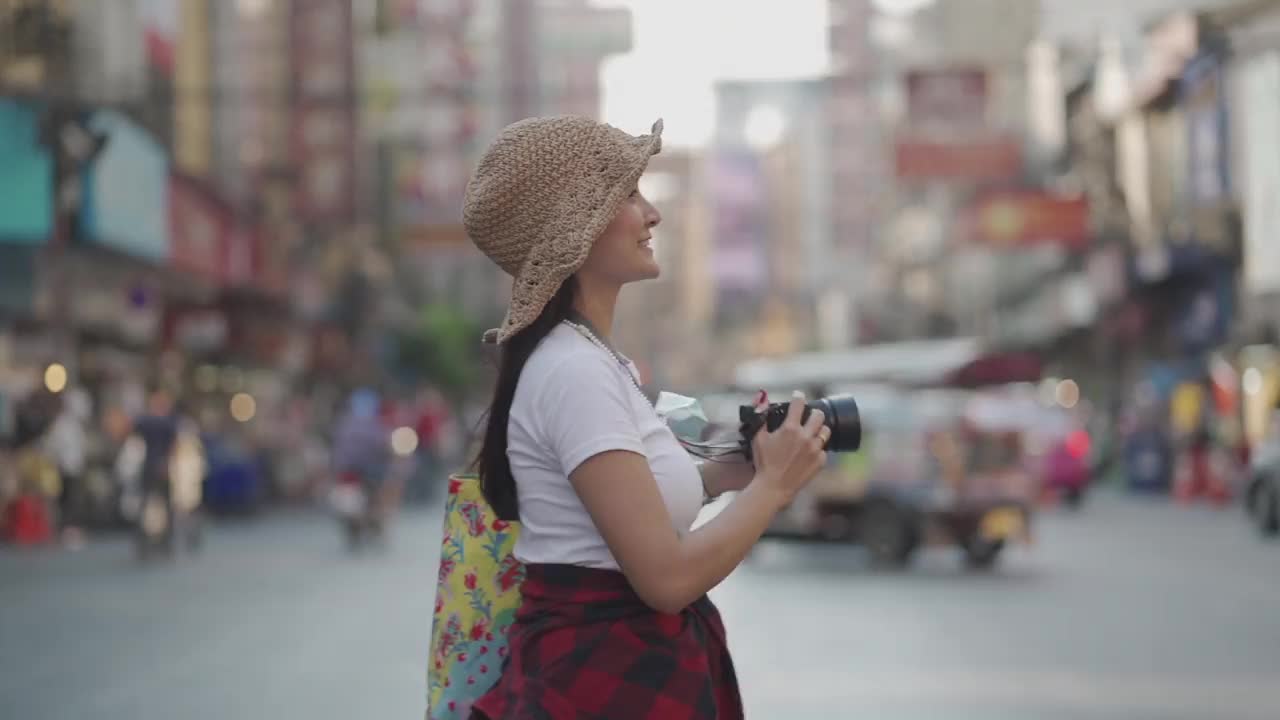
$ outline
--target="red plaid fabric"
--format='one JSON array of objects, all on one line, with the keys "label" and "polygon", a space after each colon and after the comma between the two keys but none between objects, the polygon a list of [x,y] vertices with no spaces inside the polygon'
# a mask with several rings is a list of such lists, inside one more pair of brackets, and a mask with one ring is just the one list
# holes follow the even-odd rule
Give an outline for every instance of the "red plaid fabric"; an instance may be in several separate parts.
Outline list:
[{"label": "red plaid fabric", "polygon": [[678,614],[657,613],[641,600],[621,573],[563,565],[529,564],[522,589],[523,601],[509,634],[510,652],[497,685],[474,705],[471,720],[585,720],[597,718],[613,720],[731,720],[744,717],[737,680],[726,642],[725,628],[717,610],[706,595]]}]

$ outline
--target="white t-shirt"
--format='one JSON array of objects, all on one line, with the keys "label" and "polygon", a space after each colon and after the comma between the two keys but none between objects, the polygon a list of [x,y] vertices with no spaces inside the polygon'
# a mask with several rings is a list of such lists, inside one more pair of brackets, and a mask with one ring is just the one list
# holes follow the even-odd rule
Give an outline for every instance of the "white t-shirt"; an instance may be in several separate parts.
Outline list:
[{"label": "white t-shirt", "polygon": [[646,456],[676,531],[688,533],[702,506],[702,485],[697,465],[624,373],[635,371],[629,360],[627,371],[609,353],[565,323],[552,330],[532,354],[520,376],[509,417],[507,453],[518,494],[521,532],[513,553],[524,563],[558,563],[617,570],[617,564],[569,480],[570,473],[586,460],[605,451],[626,450]]}]

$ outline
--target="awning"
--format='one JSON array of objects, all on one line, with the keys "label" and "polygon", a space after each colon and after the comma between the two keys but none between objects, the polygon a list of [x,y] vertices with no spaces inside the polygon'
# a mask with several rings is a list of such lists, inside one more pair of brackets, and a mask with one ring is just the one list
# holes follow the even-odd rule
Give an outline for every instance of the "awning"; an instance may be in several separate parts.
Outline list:
[{"label": "awning", "polygon": [[742,388],[776,388],[785,387],[802,389],[817,385],[882,382],[910,385],[924,385],[937,383],[953,372],[978,359],[983,354],[983,343],[978,337],[881,344],[839,351],[794,354],[783,358],[759,359],[745,362],[738,366],[734,376],[735,384]]}]

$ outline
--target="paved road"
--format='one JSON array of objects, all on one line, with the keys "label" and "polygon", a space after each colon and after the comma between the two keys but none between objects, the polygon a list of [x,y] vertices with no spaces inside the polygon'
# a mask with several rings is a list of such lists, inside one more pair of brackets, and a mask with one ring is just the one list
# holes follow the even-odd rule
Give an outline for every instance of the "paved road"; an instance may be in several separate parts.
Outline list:
[{"label": "paved road", "polygon": [[[1255,540],[1237,512],[1176,507],[1101,496],[1079,515],[1051,514],[1042,519],[1035,548],[1014,553],[994,575],[966,574],[951,553],[933,552],[903,574],[870,573],[856,549],[768,544],[714,594],[726,617],[751,718],[784,720],[870,717],[895,719],[1270,718],[1280,717],[1280,546]],[[406,516],[391,550],[379,556],[350,557],[341,550],[335,528],[316,516],[292,515],[216,528],[202,557],[169,566],[139,568],[132,564],[126,544],[103,541],[78,554],[0,552],[0,716],[29,720],[95,718],[128,720],[421,718],[438,525],[435,512]]]}]

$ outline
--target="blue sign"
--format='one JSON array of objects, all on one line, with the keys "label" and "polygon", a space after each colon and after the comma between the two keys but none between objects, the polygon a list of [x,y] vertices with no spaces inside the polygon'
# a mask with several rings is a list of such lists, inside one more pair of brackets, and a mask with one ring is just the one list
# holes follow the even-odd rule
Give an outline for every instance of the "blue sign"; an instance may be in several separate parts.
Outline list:
[{"label": "blue sign", "polygon": [[53,222],[53,161],[47,149],[39,141],[40,108],[36,105],[4,99],[0,101],[0,211],[0,243],[43,244],[51,233]]},{"label": "blue sign", "polygon": [[1225,342],[1229,334],[1231,321],[1235,310],[1233,277],[1228,270],[1215,270],[1199,282],[1191,286],[1195,288],[1179,309],[1176,328],[1177,337],[1186,352],[1203,352]]},{"label": "blue sign", "polygon": [[168,185],[169,159],[163,147],[144,129],[124,115],[114,111],[101,111],[94,114],[89,123],[90,129],[109,135],[106,146],[86,174],[80,232],[86,240],[150,260],[163,261],[169,257],[168,226]]}]

